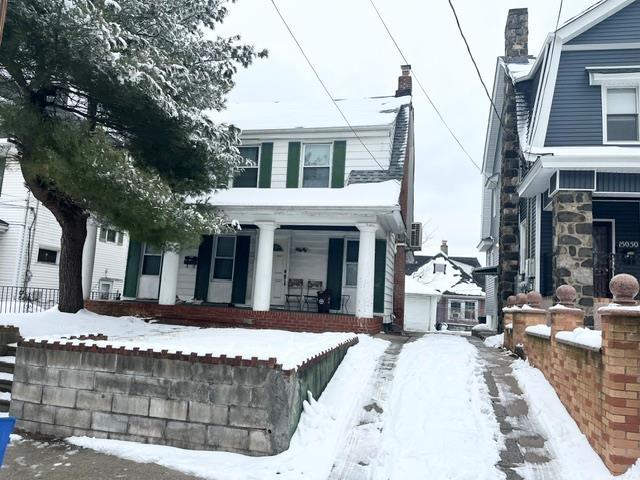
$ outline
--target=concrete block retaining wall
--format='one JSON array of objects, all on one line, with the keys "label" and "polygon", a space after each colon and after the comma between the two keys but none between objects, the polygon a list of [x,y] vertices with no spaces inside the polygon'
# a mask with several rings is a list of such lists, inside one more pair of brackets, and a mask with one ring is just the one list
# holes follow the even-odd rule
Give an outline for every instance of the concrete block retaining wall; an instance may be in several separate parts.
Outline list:
[{"label": "concrete block retaining wall", "polygon": [[192,449],[228,451],[253,455],[272,455],[287,449],[298,422],[307,390],[317,398],[324,389],[349,348],[357,342],[357,338],[308,360],[296,370],[283,370],[274,358],[267,361],[250,359],[175,354],[162,352],[101,348],[91,346],[41,342],[24,342],[18,347],[10,413],[18,419],[17,428],[27,432],[53,437],[88,436],[166,445]]}]

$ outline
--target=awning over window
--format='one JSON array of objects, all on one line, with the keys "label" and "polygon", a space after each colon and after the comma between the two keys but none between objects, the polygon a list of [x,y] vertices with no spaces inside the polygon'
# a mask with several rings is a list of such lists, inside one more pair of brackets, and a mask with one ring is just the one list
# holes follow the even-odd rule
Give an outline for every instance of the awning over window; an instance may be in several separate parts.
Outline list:
[{"label": "awning over window", "polygon": [[9,226],[9,224],[3,220],[1,218],[0,220],[0,233],[3,233],[7,231]]},{"label": "awning over window", "polygon": [[473,270],[473,275],[484,276],[497,276],[498,274],[498,266],[496,266],[498,265],[492,266],[477,268]]}]

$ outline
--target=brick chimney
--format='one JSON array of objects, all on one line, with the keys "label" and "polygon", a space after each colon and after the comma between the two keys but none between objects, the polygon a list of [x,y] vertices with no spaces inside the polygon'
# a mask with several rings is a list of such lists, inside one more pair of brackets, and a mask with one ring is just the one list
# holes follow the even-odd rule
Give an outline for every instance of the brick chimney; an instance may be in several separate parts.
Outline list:
[{"label": "brick chimney", "polygon": [[448,248],[447,240],[442,240],[441,248],[441,252],[448,256],[449,251]]},{"label": "brick chimney", "polygon": [[398,77],[398,88],[395,93],[395,97],[407,96],[412,94],[412,84],[411,69],[411,65],[401,65],[402,75]]},{"label": "brick chimney", "polygon": [[528,8],[509,9],[505,30],[505,55],[510,62],[527,59],[528,55]]}]

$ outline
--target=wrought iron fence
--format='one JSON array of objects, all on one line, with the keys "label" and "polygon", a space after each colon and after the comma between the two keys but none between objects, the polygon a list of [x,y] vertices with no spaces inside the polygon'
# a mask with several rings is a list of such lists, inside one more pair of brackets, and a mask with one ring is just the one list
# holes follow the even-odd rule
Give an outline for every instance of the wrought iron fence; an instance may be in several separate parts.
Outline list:
[{"label": "wrought iron fence", "polygon": [[58,303],[59,293],[58,289],[30,287],[0,286],[0,314],[5,313],[29,313],[43,311],[51,308]]},{"label": "wrought iron fence", "polygon": [[612,277],[620,273],[627,273],[636,276],[640,276],[640,255],[637,255],[635,251],[626,251],[628,252],[605,253],[595,252],[593,256],[594,282],[594,295],[597,297],[610,297],[609,284]]},{"label": "wrought iron fence", "polygon": [[[47,310],[58,304],[59,298],[59,289],[30,287],[0,286],[0,314],[17,313],[33,313]],[[113,292],[108,292],[92,291],[90,297],[91,300],[99,300],[116,301],[121,299],[121,294],[119,291]]]}]

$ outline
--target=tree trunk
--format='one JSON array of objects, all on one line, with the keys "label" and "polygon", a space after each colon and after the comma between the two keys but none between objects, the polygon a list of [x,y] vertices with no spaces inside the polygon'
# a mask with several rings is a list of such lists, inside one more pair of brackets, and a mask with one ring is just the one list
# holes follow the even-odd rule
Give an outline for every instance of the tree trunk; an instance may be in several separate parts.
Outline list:
[{"label": "tree trunk", "polygon": [[24,175],[26,183],[36,198],[44,204],[46,208],[50,210],[58,222],[62,230],[61,249],[59,263],[59,308],[60,312],[75,313],[84,307],[82,283],[82,254],[87,233],[86,224],[89,215],[85,210],[59,194],[54,190],[46,187],[39,179]]}]

